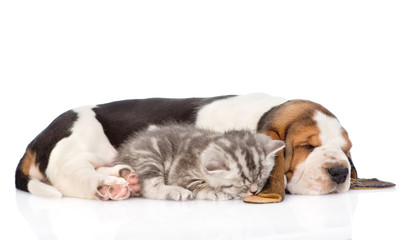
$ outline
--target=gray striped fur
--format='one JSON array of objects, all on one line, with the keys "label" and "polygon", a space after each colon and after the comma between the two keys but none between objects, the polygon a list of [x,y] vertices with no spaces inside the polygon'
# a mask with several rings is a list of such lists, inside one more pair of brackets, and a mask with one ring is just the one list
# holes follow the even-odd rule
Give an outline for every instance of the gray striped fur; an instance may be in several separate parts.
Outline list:
[{"label": "gray striped fur", "polygon": [[130,137],[121,147],[116,162],[127,164],[133,167],[141,182],[142,188],[141,193],[143,197],[155,199],[185,200],[194,199],[222,200],[239,198],[254,194],[260,191],[264,186],[274,165],[274,158],[277,151],[284,147],[284,142],[276,140],[272,140],[267,136],[259,134],[254,134],[248,131],[231,131],[224,133],[219,133],[197,128],[191,125],[179,124],[171,124],[160,126],[153,126]]}]

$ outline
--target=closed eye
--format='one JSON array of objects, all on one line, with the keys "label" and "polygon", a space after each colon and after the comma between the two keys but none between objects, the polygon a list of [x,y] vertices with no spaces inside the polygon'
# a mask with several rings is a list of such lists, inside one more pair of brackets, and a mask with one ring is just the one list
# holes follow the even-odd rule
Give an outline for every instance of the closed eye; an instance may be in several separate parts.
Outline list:
[{"label": "closed eye", "polygon": [[303,146],[302,147],[312,152],[313,151],[315,147],[312,145],[308,144]]}]

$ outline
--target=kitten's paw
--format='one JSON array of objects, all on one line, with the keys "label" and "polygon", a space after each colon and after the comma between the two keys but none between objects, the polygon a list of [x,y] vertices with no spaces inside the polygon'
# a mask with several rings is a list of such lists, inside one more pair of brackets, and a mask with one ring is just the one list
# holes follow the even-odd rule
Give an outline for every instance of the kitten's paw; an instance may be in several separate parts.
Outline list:
[{"label": "kitten's paw", "polygon": [[230,200],[235,198],[231,195],[223,192],[217,192],[216,194],[215,192],[216,199],[214,200],[220,200],[218,201],[226,200]]},{"label": "kitten's paw", "polygon": [[167,198],[168,200],[181,201],[192,200],[193,198],[192,192],[186,189],[179,187],[172,190],[167,194]]},{"label": "kitten's paw", "polygon": [[108,176],[100,182],[98,188],[97,186],[96,195],[100,200],[121,200],[129,198],[131,194],[128,182],[124,179],[119,177],[109,176]]},{"label": "kitten's paw", "polygon": [[219,192],[209,191],[207,192],[200,192],[198,196],[198,199],[209,200],[213,200],[215,201],[220,200],[218,201],[226,200],[230,200],[235,198],[231,195],[223,192]]}]

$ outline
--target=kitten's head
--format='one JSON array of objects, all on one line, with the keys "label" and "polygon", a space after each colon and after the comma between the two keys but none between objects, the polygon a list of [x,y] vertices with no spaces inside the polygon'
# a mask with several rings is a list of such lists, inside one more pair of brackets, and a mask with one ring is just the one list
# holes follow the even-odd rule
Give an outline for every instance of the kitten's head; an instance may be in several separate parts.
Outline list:
[{"label": "kitten's head", "polygon": [[284,141],[273,140],[269,137],[261,134],[253,134],[247,131],[230,131],[212,142],[208,146],[201,154],[201,158],[203,169],[208,184],[213,187],[226,193],[231,195],[235,198],[243,198],[243,197],[256,194],[262,190],[269,177],[274,165],[276,153],[285,146]]}]

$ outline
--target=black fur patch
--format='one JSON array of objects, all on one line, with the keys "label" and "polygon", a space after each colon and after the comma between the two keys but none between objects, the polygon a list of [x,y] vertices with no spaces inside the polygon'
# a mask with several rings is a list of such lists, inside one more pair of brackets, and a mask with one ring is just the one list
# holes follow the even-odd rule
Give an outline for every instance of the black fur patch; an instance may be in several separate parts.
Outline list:
[{"label": "black fur patch", "polygon": [[112,145],[116,148],[133,133],[142,129],[151,124],[162,124],[166,122],[170,122],[195,123],[198,110],[202,107],[214,101],[230,97],[232,96],[219,96],[221,97],[205,98],[171,99],[159,98],[132,100],[126,100],[99,105],[92,110],[96,113],[96,118],[102,125],[105,133]]},{"label": "black fur patch", "polygon": [[16,188],[21,190],[24,191],[28,192],[28,186],[29,177],[24,174],[21,168],[22,159],[21,158],[20,163],[17,168],[15,174],[15,184]]}]

